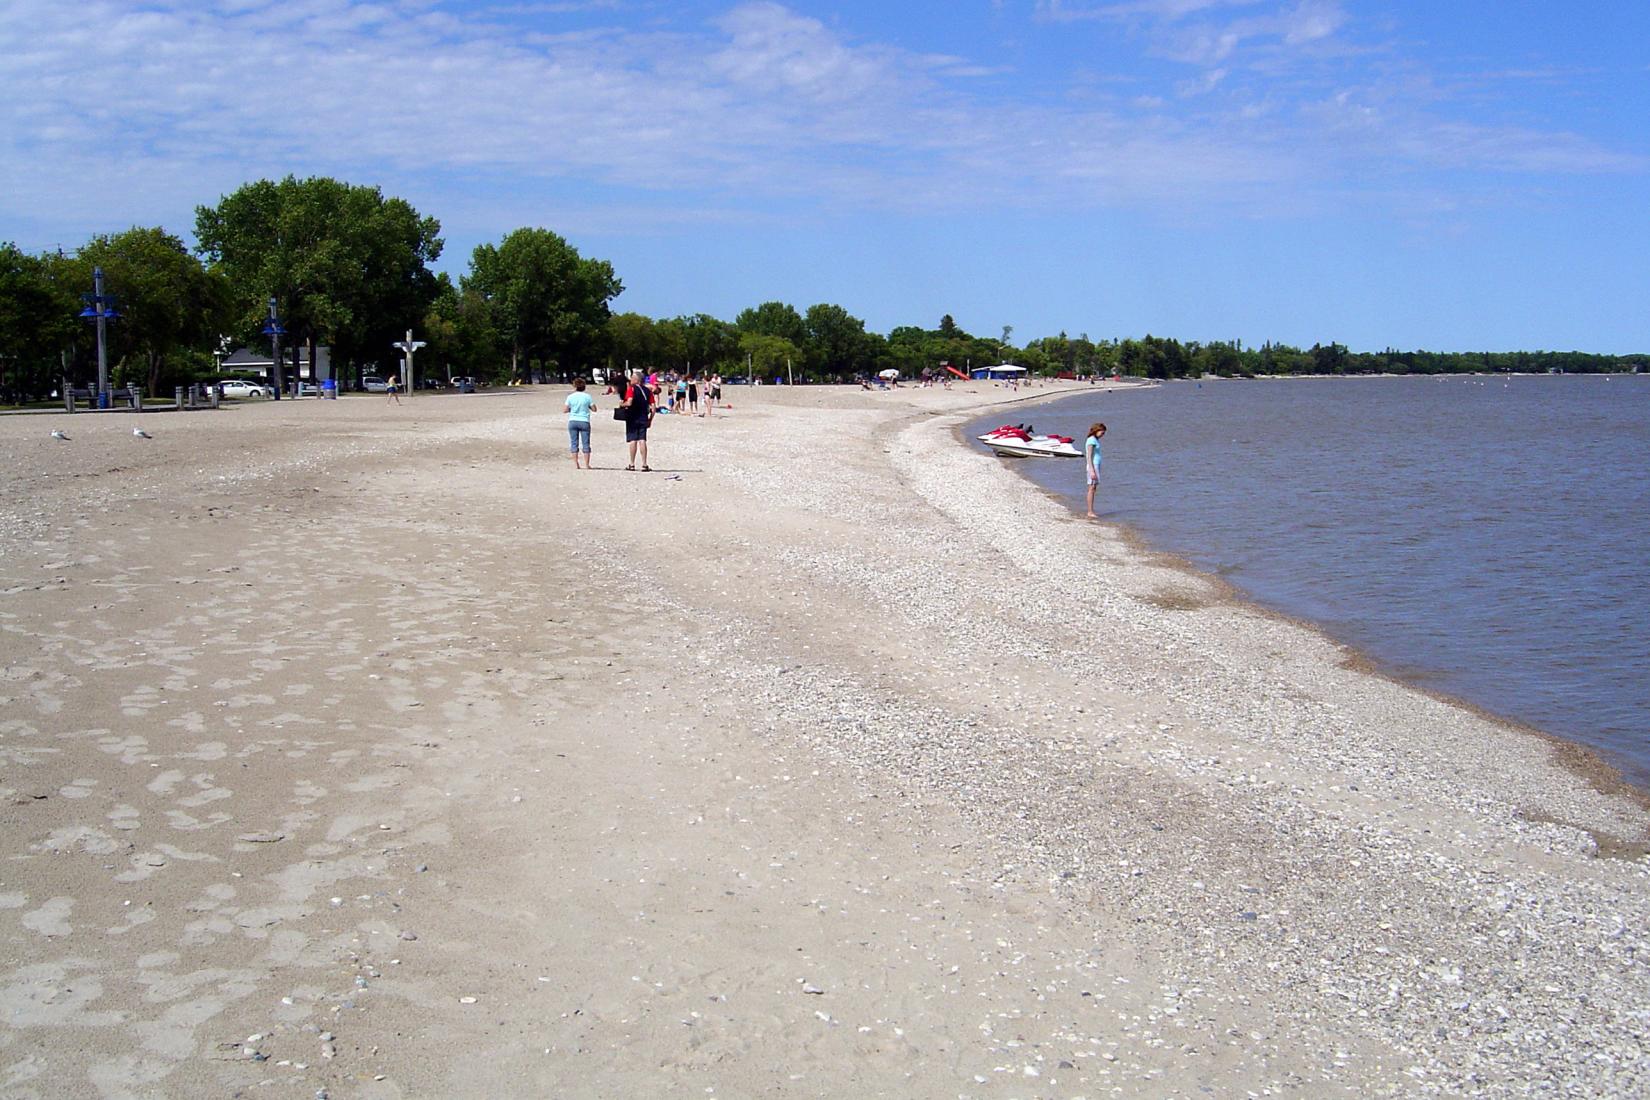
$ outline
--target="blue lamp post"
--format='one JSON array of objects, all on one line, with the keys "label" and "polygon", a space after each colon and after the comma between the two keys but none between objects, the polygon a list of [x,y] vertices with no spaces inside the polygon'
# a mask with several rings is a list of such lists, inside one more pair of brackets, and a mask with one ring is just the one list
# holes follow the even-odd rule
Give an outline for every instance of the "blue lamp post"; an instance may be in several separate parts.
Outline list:
[{"label": "blue lamp post", "polygon": [[277,299],[272,295],[268,301],[268,319],[261,332],[271,338],[272,350],[272,365],[274,397],[277,401],[281,398],[284,387],[284,376],[280,355],[280,336],[286,332],[277,315]]},{"label": "blue lamp post", "polygon": [[86,306],[78,316],[95,322],[97,341],[98,384],[96,404],[99,409],[108,409],[110,405],[106,344],[106,327],[108,322],[119,318],[120,314],[114,307],[115,296],[103,292],[103,273],[100,266],[94,269],[94,293],[81,295]]}]

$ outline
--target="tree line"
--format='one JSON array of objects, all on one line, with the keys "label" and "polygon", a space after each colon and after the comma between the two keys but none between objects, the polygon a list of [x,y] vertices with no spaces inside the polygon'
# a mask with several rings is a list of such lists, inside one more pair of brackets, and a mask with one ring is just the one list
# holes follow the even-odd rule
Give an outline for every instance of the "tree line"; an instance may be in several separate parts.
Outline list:
[{"label": "tree line", "polygon": [[419,364],[495,382],[555,378],[625,365],[665,371],[705,370],[809,381],[847,381],[894,369],[905,375],[1011,361],[1043,376],[1123,375],[1156,378],[1313,374],[1632,371],[1650,368],[1650,355],[1609,356],[1577,352],[1353,352],[1341,344],[1243,346],[1242,341],[1188,342],[1153,336],[1098,341],[1062,333],[1015,344],[1010,325],[994,337],[969,334],[947,314],[934,329],[900,325],[884,337],[839,305],[821,302],[801,310],[778,300],[754,305],[728,321],[702,313],[659,319],[609,308],[624,287],[608,261],[586,257],[547,228],[520,228],[476,249],[458,280],[430,269],[443,253],[439,222],[375,187],[290,176],[252,182],[196,211],[194,248],[159,226],[94,236],[72,253],[30,254],[0,241],[0,397],[13,402],[44,397],[66,379],[79,385],[95,374],[95,337],[80,313],[98,267],[121,315],[108,334],[113,380],[153,392],[218,376],[218,355],[234,346],[266,348],[269,301],[274,299],[293,364],[300,349],[329,345],[335,374],[348,382],[399,360],[391,345],[410,327],[427,343]]}]

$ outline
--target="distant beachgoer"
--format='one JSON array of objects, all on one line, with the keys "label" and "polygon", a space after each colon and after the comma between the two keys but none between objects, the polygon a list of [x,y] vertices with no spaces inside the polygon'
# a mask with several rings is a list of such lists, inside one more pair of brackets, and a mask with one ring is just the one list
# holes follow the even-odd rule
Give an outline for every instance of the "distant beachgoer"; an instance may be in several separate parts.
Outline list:
[{"label": "distant beachgoer", "polygon": [[720,374],[714,374],[706,381],[705,407],[703,415],[708,418],[712,417],[716,404],[721,398],[721,388],[722,380]]},{"label": "distant beachgoer", "polygon": [[1094,501],[1102,464],[1101,439],[1107,432],[1106,424],[1097,422],[1091,425],[1084,446],[1085,465],[1087,476],[1087,518],[1098,518],[1094,510]]},{"label": "distant beachgoer", "polygon": [[698,415],[699,403],[699,378],[690,371],[687,380],[687,391],[688,407],[691,414]]},{"label": "distant beachgoer", "polygon": [[398,393],[398,375],[392,374],[387,381],[386,394],[387,392],[387,403],[392,402],[396,404],[400,404]]},{"label": "distant beachgoer", "polygon": [[688,395],[688,381],[685,376],[677,375],[675,383],[675,394],[672,409],[686,404]]},{"label": "distant beachgoer", "polygon": [[586,382],[582,377],[574,380],[574,392],[567,397],[564,408],[567,413],[571,455],[575,469],[579,469],[581,449],[584,458],[583,469],[591,469],[591,414],[595,409],[593,398],[585,392]]},{"label": "distant beachgoer", "polygon": [[654,416],[654,398],[652,392],[643,380],[642,372],[636,371],[632,376],[625,395],[624,404],[626,411],[626,438],[630,462],[625,469],[635,471],[638,455],[641,462],[641,470],[650,472],[651,468],[648,463],[647,433]]}]

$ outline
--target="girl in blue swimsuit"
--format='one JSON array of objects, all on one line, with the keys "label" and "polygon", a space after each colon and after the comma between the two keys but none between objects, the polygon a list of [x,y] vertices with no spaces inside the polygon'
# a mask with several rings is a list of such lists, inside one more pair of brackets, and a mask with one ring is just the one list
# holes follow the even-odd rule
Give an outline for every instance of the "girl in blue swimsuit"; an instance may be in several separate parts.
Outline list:
[{"label": "girl in blue swimsuit", "polygon": [[1091,425],[1084,446],[1084,455],[1087,474],[1087,518],[1097,518],[1094,508],[1094,500],[1102,464],[1101,446],[1100,441],[1107,431],[1106,424],[1097,422]]}]

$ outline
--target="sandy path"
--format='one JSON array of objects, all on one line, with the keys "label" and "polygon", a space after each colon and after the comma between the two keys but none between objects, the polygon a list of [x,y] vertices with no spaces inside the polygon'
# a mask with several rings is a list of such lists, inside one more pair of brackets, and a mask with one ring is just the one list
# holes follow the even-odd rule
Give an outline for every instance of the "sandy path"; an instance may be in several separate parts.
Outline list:
[{"label": "sandy path", "polygon": [[22,1096],[832,1095],[940,1096],[1455,1093],[1630,1093],[1644,1081],[1644,862],[1596,858],[1595,836],[1642,842],[1643,811],[1554,766],[1550,747],[1356,671],[1317,636],[1243,609],[1085,525],[950,438],[945,412],[1006,393],[733,390],[726,420],[660,422],[651,476],[616,471],[618,424],[597,418],[597,471],[573,472],[552,393],[299,403],[147,419],[155,441],[132,440],[128,417],[64,417],[71,444],[46,438],[57,417],[0,421],[7,505],[0,517],[0,836],[0,1094]]}]

